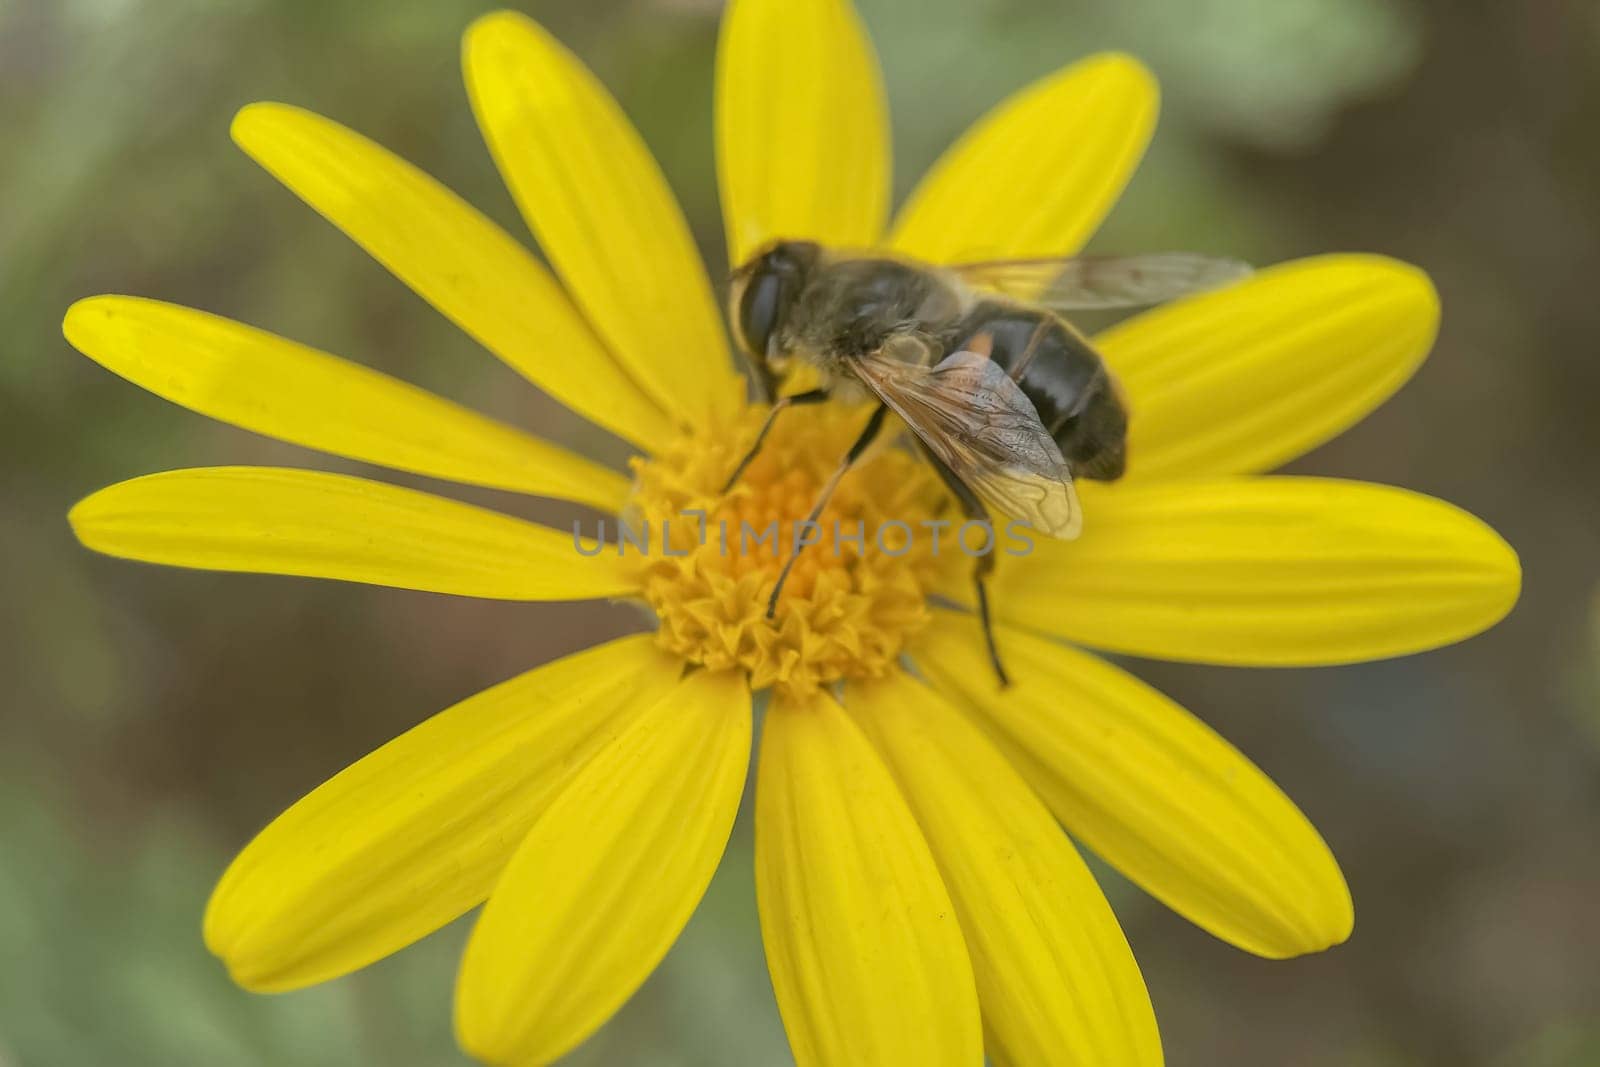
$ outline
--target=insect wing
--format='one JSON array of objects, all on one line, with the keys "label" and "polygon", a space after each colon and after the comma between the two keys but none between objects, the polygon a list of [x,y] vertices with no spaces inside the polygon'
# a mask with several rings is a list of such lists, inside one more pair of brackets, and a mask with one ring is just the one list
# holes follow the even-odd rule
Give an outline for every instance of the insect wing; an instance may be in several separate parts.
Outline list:
[{"label": "insect wing", "polygon": [[1054,538],[1072,539],[1081,531],[1081,516],[1068,465],[1040,419],[1033,404],[1000,366],[979,353],[957,351],[932,368],[871,356],[851,364],[861,380],[907,423],[933,454],[988,505]]},{"label": "insect wing", "polygon": [[958,264],[947,268],[966,284],[1059,312],[1146,306],[1230,284],[1250,274],[1253,269],[1242,261],[1193,253],[1169,252],[1137,255],[1004,260]]}]

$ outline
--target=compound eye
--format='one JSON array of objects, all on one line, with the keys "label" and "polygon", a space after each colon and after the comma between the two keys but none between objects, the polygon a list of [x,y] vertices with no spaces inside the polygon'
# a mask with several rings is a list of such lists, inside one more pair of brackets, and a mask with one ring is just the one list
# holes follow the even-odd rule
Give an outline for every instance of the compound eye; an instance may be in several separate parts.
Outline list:
[{"label": "compound eye", "polygon": [[750,280],[740,301],[739,327],[744,343],[751,354],[760,357],[766,356],[791,280],[777,272],[765,271],[759,273]]}]

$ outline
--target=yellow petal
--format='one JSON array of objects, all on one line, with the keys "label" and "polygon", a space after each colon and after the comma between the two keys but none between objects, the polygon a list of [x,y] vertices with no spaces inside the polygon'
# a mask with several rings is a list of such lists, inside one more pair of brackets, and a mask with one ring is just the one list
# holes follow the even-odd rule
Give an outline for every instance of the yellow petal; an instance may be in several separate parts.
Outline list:
[{"label": "yellow petal", "polygon": [[718,865],[737,811],[749,760],[752,709],[746,684],[736,673],[697,671],[620,730],[559,791],[513,856],[475,927],[463,959],[456,1000],[457,1029],[462,1046],[481,1061],[498,1064],[543,1064],[569,1051],[602,1024],[645,980],[686,924]]},{"label": "yellow petal", "polygon": [[572,535],[434,495],[359,478],[306,470],[260,467],[220,467],[171,471],[133,479],[100,490],[78,503],[68,515],[76,535],[90,549],[123,558],[201,569],[320,577],[402,588],[508,600],[560,600],[621,596],[637,588],[624,559],[588,541],[583,544],[594,556],[581,555]]},{"label": "yellow petal", "polygon": [[[1157,1065],[1162,1062],[1159,1036],[1147,990],[1119,924],[1089,870],[1043,803],[973,723],[936,693],[898,671],[885,681],[851,686],[844,704],[888,765],[926,837],[954,903],[970,951],[985,1025],[1014,1062],[1086,1067]],[[983,665],[969,667],[973,677],[983,678]]]},{"label": "yellow petal", "polygon": [[578,501],[616,512],[626,498],[628,483],[618,474],[399,380],[243,324],[184,307],[134,297],[100,296],[78,301],[66,313],[63,332],[73,346],[108,369],[175,403],[246,429],[333,454],[431,476]]},{"label": "yellow petal", "polygon": [[529,380],[573,410],[634,443],[646,448],[671,429],[664,415],[613,360],[556,283],[530,253],[485,216],[423,172],[373,142],[329,119],[284,104],[258,103],[243,108],[232,123],[232,136],[242,149],[433,306]]},{"label": "yellow petal", "polygon": [[1014,684],[1002,692],[992,681],[978,628],[966,619],[941,613],[916,653],[919,669],[948,693],[958,695],[1070,831],[1125,875],[1194,923],[1245,950],[1276,959],[1321,950],[1348,938],[1354,920],[1349,892],[1334,857],[1309,821],[1261,771],[1201,721],[1134,677],[1095,657],[1018,630],[1002,628],[998,636]]},{"label": "yellow petal", "polygon": [[1425,650],[1461,640],[1493,625],[1511,609],[1520,589],[1520,566],[1513,550],[1482,521],[1442,501],[1387,486],[1316,478],[1256,477],[1132,486],[1084,495],[1085,526],[1082,538],[1072,544],[1037,537],[1030,556],[1003,560],[993,599],[1000,617],[1101,649],[1163,659],[1242,665],[1307,665],[1357,662]]},{"label": "yellow petal", "polygon": [[241,985],[259,991],[282,991],[336,977],[386,956],[447,923],[487,897],[505,863],[561,784],[599,748],[609,729],[673,687],[682,664],[654,650],[648,634],[618,640],[527,672],[439,713],[345,769],[281,814],[243,850],[220,880],[205,914],[205,941]]},{"label": "yellow petal", "polygon": [[970,961],[946,890],[912,814],[871,745],[832,698],[823,693],[805,704],[774,703],[764,725],[756,800],[756,882],[762,930],[773,987],[798,1067],[937,1067],[945,1064],[980,1065],[982,1038]]},{"label": "yellow petal", "polygon": [[1153,132],[1158,106],[1158,89],[1152,74],[1133,57],[1109,52],[1082,60],[1016,93],[983,118],[943,155],[917,188],[894,225],[890,244],[903,252],[937,262],[1071,255],[1080,249],[1112,207],[1136,167]]},{"label": "yellow petal", "polygon": [[716,301],[686,222],[654,159],[612,97],[585,66],[532,20],[512,12],[497,12],[478,19],[467,31],[463,48],[467,87],[482,133],[519,207],[569,291],[627,370],[669,414],[691,424],[722,408],[736,391]]},{"label": "yellow petal", "polygon": [[764,243],[779,236],[811,238],[836,247],[862,248],[879,242],[888,208],[890,155],[887,109],[877,58],[858,15],[847,0],[734,0],[724,14],[717,58],[716,125],[718,170],[731,263],[742,264]]},{"label": "yellow petal", "polygon": [[1218,292],[1193,297],[1135,317],[1098,337],[1096,343],[1124,390],[1130,410],[1129,477],[1147,480],[1262,472],[1301,455],[1359,421],[1409,379],[1432,346],[1440,317],[1437,295],[1425,273],[1411,266],[1376,255],[1327,255],[1280,265]]}]

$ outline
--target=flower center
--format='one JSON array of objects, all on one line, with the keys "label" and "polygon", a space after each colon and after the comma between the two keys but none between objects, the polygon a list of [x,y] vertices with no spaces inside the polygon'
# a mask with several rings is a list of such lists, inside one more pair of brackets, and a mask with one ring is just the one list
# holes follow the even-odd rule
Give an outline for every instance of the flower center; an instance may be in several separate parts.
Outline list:
[{"label": "flower center", "polygon": [[[947,561],[934,551],[923,524],[948,511],[949,499],[934,472],[916,457],[887,445],[890,433],[845,476],[813,528],[804,524],[819,494],[864,425],[870,411],[829,405],[791,410],[780,416],[760,452],[725,496],[719,490],[753,442],[768,408],[748,405],[721,425],[683,435],[653,458],[632,461],[636,479],[625,522],[651,533],[650,551],[639,556],[645,598],[660,619],[658,641],[666,650],[711,669],[744,668],[756,689],[770,686],[799,696],[841,679],[882,676],[894,663],[909,636],[929,621],[926,597]],[[797,539],[808,542],[785,582],[772,619],[767,617],[768,599]]]}]

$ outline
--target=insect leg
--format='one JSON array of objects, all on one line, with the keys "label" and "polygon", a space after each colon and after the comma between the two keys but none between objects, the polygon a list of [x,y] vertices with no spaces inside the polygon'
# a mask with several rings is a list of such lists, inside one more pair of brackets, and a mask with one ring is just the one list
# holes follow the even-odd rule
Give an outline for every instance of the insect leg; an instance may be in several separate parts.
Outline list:
[{"label": "insect leg", "polygon": [[722,488],[721,493],[726,494],[732,487],[758,454],[767,436],[780,413],[788,407],[810,405],[825,402],[830,394],[824,389],[815,389],[790,396],[782,397],[775,401],[754,442]]},{"label": "insect leg", "polygon": [[[974,580],[980,619],[989,657],[1002,688],[1010,686],[1010,680],[1000,657],[994,633],[986,583],[994,568],[993,541],[991,537],[990,551],[979,556],[975,563]],[[923,454],[939,475],[954,496],[968,519],[992,525],[987,509],[980,499],[954,473],[939,457],[923,446]]]},{"label": "insect leg", "polygon": [[[888,412],[888,408],[880,403],[839,466],[823,487],[813,508],[804,523],[809,524],[816,522],[839,483],[850,468],[864,453],[878,435]],[[767,619],[773,618],[782,589],[802,550],[797,548],[793,550],[781,571],[769,599],[766,614]]]}]

